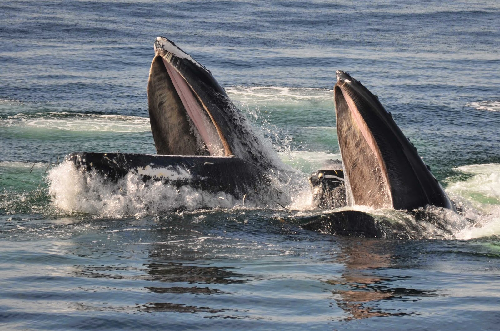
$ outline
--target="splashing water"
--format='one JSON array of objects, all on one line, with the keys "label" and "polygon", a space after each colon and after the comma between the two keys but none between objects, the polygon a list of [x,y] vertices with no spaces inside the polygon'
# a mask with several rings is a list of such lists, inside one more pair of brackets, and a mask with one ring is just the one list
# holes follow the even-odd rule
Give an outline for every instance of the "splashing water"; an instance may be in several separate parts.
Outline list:
[{"label": "splashing water", "polygon": [[[49,171],[47,178],[49,185],[49,192],[53,201],[53,205],[62,210],[71,213],[84,213],[102,217],[119,218],[128,216],[141,217],[147,215],[153,215],[164,212],[180,210],[245,208],[256,208],[269,207],[269,205],[243,199],[239,200],[229,194],[222,192],[209,192],[186,185],[178,186],[164,183],[160,181],[143,181],[141,175],[130,172],[124,177],[115,182],[106,179],[94,172],[83,172],[78,170],[72,162],[66,160]],[[286,181],[280,172],[268,176],[271,180],[270,186],[275,187],[285,195],[296,195],[289,199],[295,207],[310,203],[310,190],[302,185],[294,185],[296,178],[288,177]],[[185,171],[162,169],[170,173],[164,177],[175,178],[188,175]],[[263,190],[263,195],[268,191]],[[263,203],[267,200],[262,198]]]},{"label": "splashing water", "polygon": [[[63,211],[71,213],[83,213],[101,217],[121,218],[128,216],[140,217],[178,210],[219,209],[229,209],[282,208],[294,214],[293,218],[312,217],[319,215],[314,203],[311,188],[304,178],[304,173],[295,172],[297,176],[302,174],[302,181],[290,177],[287,182],[281,174],[272,174],[270,184],[288,196],[290,203],[286,206],[273,206],[237,199],[223,192],[208,192],[186,185],[179,187],[157,181],[144,182],[138,174],[130,173],[116,182],[112,182],[95,173],[84,173],[78,170],[72,162],[66,161],[51,169],[47,177],[53,205]],[[450,184],[447,190],[459,207],[460,212],[456,213],[450,210],[429,206],[410,213],[394,210],[375,210],[360,206],[339,209],[360,211],[371,215],[380,222],[403,231],[408,238],[467,239],[494,236],[500,234],[500,175],[500,164],[463,166],[455,170],[474,175],[470,179]],[[173,177],[187,174],[179,174],[177,170],[171,170]]]},{"label": "splashing water", "polygon": [[500,164],[484,164],[480,165],[470,165],[457,168],[455,170],[473,176],[463,181],[459,181],[448,186],[447,190],[453,197],[457,196],[460,202],[465,205],[466,217],[477,220],[476,226],[462,230],[455,236],[459,239],[468,239],[493,236],[498,236],[500,233]]},{"label": "splashing water", "polygon": [[187,186],[176,187],[157,181],[144,182],[139,175],[130,173],[115,183],[106,180],[101,176],[92,172],[84,174],[77,169],[71,161],[65,161],[49,172],[47,179],[49,183],[49,193],[52,197],[55,206],[65,211],[84,213],[105,217],[118,218],[132,215],[138,217],[174,210],[183,209],[191,210],[209,208],[230,208],[244,205],[245,201],[239,201],[230,195],[222,192],[210,193]]}]

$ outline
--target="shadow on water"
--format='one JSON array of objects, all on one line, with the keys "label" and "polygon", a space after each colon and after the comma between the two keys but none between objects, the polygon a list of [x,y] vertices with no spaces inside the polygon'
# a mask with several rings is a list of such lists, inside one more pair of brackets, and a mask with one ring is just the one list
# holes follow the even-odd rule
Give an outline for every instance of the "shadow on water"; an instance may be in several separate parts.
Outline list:
[{"label": "shadow on water", "polygon": [[[395,263],[395,257],[415,254],[410,250],[401,251],[406,242],[399,240],[385,240],[325,235],[270,220],[257,212],[251,217],[252,212],[236,213],[205,213],[200,222],[200,214],[182,215],[176,214],[154,222],[128,221],[121,225],[117,223],[108,228],[117,238],[107,241],[106,253],[115,256],[107,263],[96,265],[88,263],[73,266],[73,276],[96,279],[108,296],[117,296],[117,301],[112,304],[99,303],[99,295],[93,303],[78,302],[73,305],[77,310],[148,313],[162,314],[169,313],[195,313],[204,318],[261,321],[270,318],[258,309],[270,304],[287,308],[295,315],[308,314],[323,316],[305,307],[313,302],[326,310],[327,319],[335,322],[382,317],[392,317],[413,315],[420,313],[401,303],[418,301],[426,297],[438,296],[437,290],[416,288],[413,277],[396,272],[397,276],[391,275],[391,270],[405,267],[405,258]],[[315,261],[312,265],[302,264],[291,271],[288,264],[283,270],[270,269],[263,273],[258,271],[270,258],[273,265],[279,258],[281,253],[277,251],[263,251],[262,243],[266,242],[278,246],[276,241],[284,241],[292,252],[288,259],[296,255],[303,264],[303,255],[321,260],[320,265],[327,270],[338,270],[318,276]],[[288,281],[294,277],[299,277],[295,281],[314,287],[322,287],[329,295],[319,294],[306,300],[289,288]],[[74,253],[86,253],[92,258],[99,257],[100,264],[103,260],[98,249],[91,252],[85,247],[75,247]],[[133,291],[133,299],[124,297],[115,291]],[[120,257],[133,260],[117,263]],[[228,255],[235,262],[231,265],[227,260]],[[332,299],[337,307],[331,311]],[[419,267],[414,260],[411,268]],[[226,262],[221,265],[223,255]],[[269,281],[275,282],[270,288]]]},{"label": "shadow on water", "polygon": [[[180,302],[171,302],[163,301],[140,304],[133,307],[108,307],[104,310],[136,310],[140,312],[208,313],[213,314],[233,310],[189,305],[182,303],[182,296],[186,295],[191,296],[225,294],[231,294],[218,289],[214,286],[222,284],[241,284],[248,281],[245,276],[234,271],[230,267],[226,268],[221,267],[188,265],[181,263],[167,262],[163,263],[150,263],[138,268],[111,266],[94,266],[88,265],[76,266],[75,277],[102,278],[116,280],[127,280],[135,282],[140,280],[157,286],[143,286],[146,291],[160,295],[158,298],[167,299],[181,298]],[[85,310],[93,310],[89,305]],[[174,286],[183,284],[186,286]],[[98,310],[103,310],[100,306]]]},{"label": "shadow on water", "polygon": [[412,302],[420,300],[425,297],[434,297],[439,295],[435,289],[419,289],[403,287],[404,283],[412,284],[412,276],[393,276],[385,271],[395,267],[393,257],[401,242],[382,241],[371,239],[359,239],[339,238],[342,248],[337,257],[338,261],[344,264],[345,268],[340,277],[333,278],[325,281],[333,287],[334,299],[338,307],[345,311],[347,315],[344,319],[346,321],[376,317],[405,316],[419,313],[410,311],[402,307],[397,307],[403,302]]},{"label": "shadow on water", "polygon": [[[114,221],[104,225],[102,221],[89,221],[90,225],[104,230],[109,233],[104,241],[95,237],[94,243],[105,242],[100,248],[98,244],[90,249],[87,241],[81,241],[82,247],[76,240],[73,254],[92,259],[97,257],[102,261],[104,256],[110,255],[112,257],[109,264],[82,264],[73,266],[73,277],[94,279],[99,284],[108,284],[108,288],[103,291],[119,300],[113,304],[80,302],[72,305],[78,310],[93,311],[160,313],[203,313],[203,317],[226,312],[237,312],[233,307],[222,307],[218,302],[217,307],[210,307],[211,299],[200,299],[201,297],[224,296],[231,296],[231,286],[244,284],[252,281],[254,276],[238,272],[239,267],[225,266],[217,266],[216,262],[210,261],[210,248],[203,247],[203,242],[209,238],[200,232],[206,230],[198,221],[199,213],[185,215],[173,213],[161,220],[157,219],[152,221],[140,220],[128,220]],[[129,288],[137,294],[133,304],[128,300],[123,300],[115,290],[123,290]],[[221,243],[211,243],[207,246],[217,245],[221,246]],[[203,302],[203,305],[197,305],[198,302]],[[223,318],[238,318],[229,316]]]}]

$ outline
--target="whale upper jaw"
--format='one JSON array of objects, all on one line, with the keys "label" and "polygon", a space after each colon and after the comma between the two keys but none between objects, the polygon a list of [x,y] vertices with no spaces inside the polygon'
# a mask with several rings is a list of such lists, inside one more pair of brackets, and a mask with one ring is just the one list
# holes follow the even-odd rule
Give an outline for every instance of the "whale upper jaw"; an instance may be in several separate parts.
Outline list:
[{"label": "whale upper jaw", "polygon": [[153,135],[158,154],[169,155],[198,155],[229,156],[233,154],[225,135],[213,115],[216,110],[207,96],[225,94],[223,90],[212,77],[209,71],[166,38],[158,37],[154,42],[155,54],[151,66],[148,84],[148,103]]},{"label": "whale upper jaw", "polygon": [[281,166],[277,157],[263,144],[260,136],[256,135],[241,112],[236,108],[227,95],[225,91],[212,76],[211,72],[168,39],[163,37],[157,37],[154,43],[155,55],[151,66],[148,84],[148,102],[153,136],[158,154],[169,155],[192,155],[235,156],[264,169]]},{"label": "whale upper jaw", "polygon": [[156,37],[154,44],[154,49],[156,54],[167,57],[174,57],[178,59],[185,59],[197,66],[208,72],[210,71],[195,60],[188,54],[180,48],[173,42],[164,37]]},{"label": "whale upper jaw", "polygon": [[337,82],[334,87],[334,94],[337,124],[337,132],[343,163],[347,200],[350,205],[363,205],[375,208],[388,208],[412,210],[429,204],[452,209],[452,204],[439,184],[417,153],[416,149],[405,136],[394,121],[391,114],[385,110],[378,98],[358,81],[345,72],[337,70]]}]

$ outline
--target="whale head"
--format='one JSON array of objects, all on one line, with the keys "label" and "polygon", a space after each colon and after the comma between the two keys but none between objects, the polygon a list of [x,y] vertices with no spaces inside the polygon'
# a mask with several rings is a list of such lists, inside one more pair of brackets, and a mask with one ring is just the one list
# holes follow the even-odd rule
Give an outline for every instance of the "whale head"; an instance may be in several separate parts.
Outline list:
[{"label": "whale head", "polygon": [[153,136],[158,154],[171,155],[191,155],[234,156],[265,168],[271,166],[275,159],[262,143],[260,138],[255,134],[240,111],[233,104],[222,87],[218,83],[212,75],[210,71],[203,66],[165,37],[157,37],[154,44],[155,55],[151,65],[148,84],[148,104]]},{"label": "whale head", "polygon": [[358,81],[343,71],[337,71],[337,82],[334,87],[334,97],[336,113],[338,139],[342,157],[348,204],[353,205],[363,205],[375,208],[388,208],[412,210],[427,205],[434,205],[439,207],[452,208],[451,202],[437,181],[419,156],[416,149],[402,132],[393,119],[390,113],[386,111],[376,96]]}]

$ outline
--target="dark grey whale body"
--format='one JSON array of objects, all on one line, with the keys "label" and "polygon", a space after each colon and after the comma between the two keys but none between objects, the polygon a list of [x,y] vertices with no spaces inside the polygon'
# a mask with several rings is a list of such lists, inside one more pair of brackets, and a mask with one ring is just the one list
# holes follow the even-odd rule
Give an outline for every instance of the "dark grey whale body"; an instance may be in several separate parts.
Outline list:
[{"label": "dark grey whale body", "polygon": [[141,176],[144,181],[157,180],[178,187],[186,185],[196,189],[199,189],[214,193],[223,192],[230,194],[237,199],[246,199],[253,201],[260,199],[255,194],[262,191],[259,187],[264,185],[266,179],[261,174],[258,169],[238,158],[232,157],[186,156],[170,156],[139,154],[115,153],[95,153],[81,152],[70,154],[67,158],[81,169],[88,172],[94,171],[108,180],[115,181],[125,177],[129,173]]},{"label": "dark grey whale body", "polygon": [[[288,196],[272,185],[270,175],[275,179],[287,181],[294,172],[283,165],[276,154],[264,145],[259,136],[255,134],[247,120],[231,101],[224,90],[217,82],[209,71],[165,37],[159,37],[154,41],[155,55],[151,65],[147,89],[150,122],[157,155],[114,153],[72,153],[66,158],[85,171],[94,171],[113,181],[123,177],[130,172],[140,175],[145,181],[151,179],[178,186],[187,185],[207,191],[228,193],[239,199],[254,200],[260,204],[271,205],[284,205],[289,203]],[[189,174],[189,179],[176,180],[161,174],[169,171],[183,171]]]},{"label": "dark grey whale body", "polygon": [[[404,135],[393,119],[390,113],[385,110],[376,96],[360,83],[345,72],[337,71],[337,82],[334,88],[334,96],[337,125],[337,134],[342,158],[343,182],[336,185],[345,188],[346,206],[365,206],[375,209],[392,209],[405,210],[421,222],[435,222],[442,229],[447,228],[446,220],[433,215],[435,209],[429,213],[425,211],[424,207],[431,206],[454,210],[454,205],[418,154],[416,149]],[[386,218],[376,217],[365,212],[354,210],[340,210],[325,213],[312,219],[306,217],[302,220],[304,228],[342,235],[354,235],[366,237],[412,238],[420,236],[426,227],[415,223],[402,223]],[[329,196],[324,182],[320,188],[320,197]]]}]

